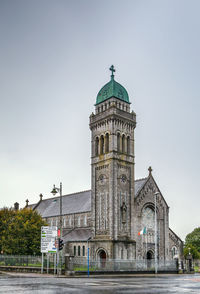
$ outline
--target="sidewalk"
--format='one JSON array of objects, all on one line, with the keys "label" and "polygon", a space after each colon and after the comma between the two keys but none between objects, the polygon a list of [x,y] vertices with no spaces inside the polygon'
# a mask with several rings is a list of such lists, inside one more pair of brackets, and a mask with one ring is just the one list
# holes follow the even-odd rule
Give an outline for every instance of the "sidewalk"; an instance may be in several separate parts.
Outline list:
[{"label": "sidewalk", "polygon": [[174,275],[180,276],[180,274],[137,274],[105,274],[99,275],[101,274],[95,275],[90,275],[89,278],[88,277],[87,275],[59,275],[59,276],[51,274],[31,273],[23,272],[12,272],[0,271],[0,275],[4,275],[16,277],[38,278],[80,278],[90,279],[95,278],[106,278],[104,279],[111,278],[127,278],[136,277],[140,278],[145,277],[151,277],[176,276]]}]

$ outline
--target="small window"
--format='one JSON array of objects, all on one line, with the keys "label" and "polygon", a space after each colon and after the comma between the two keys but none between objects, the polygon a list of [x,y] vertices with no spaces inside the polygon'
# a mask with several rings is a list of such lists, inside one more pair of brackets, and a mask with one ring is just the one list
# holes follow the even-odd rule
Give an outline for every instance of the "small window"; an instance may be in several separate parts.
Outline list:
[{"label": "small window", "polygon": [[125,153],[125,135],[122,135],[122,153]]},{"label": "small window", "polygon": [[98,156],[99,152],[99,139],[100,138],[96,137],[95,144],[95,155]]},{"label": "small window", "polygon": [[85,256],[85,246],[83,246],[82,249],[82,255]]},{"label": "small window", "polygon": [[69,226],[70,228],[72,224],[71,220],[71,217],[69,217]]},{"label": "small window", "polygon": [[109,135],[110,134],[106,133],[105,140],[105,151],[106,153],[109,152]]},{"label": "small window", "polygon": [[87,215],[85,215],[84,218],[84,225],[87,226]]},{"label": "small window", "polygon": [[74,256],[76,256],[76,246],[74,246]]},{"label": "small window", "polygon": [[117,151],[120,152],[120,133],[118,133],[117,136]]},{"label": "small window", "polygon": [[130,137],[128,135],[127,140],[127,154],[130,154]]},{"label": "small window", "polygon": [[80,228],[80,215],[77,220],[77,224]]},{"label": "small window", "polygon": [[103,134],[100,138],[100,154],[103,154],[104,152],[104,138]]},{"label": "small window", "polygon": [[78,256],[80,256],[81,251],[80,250],[80,246],[78,246]]}]

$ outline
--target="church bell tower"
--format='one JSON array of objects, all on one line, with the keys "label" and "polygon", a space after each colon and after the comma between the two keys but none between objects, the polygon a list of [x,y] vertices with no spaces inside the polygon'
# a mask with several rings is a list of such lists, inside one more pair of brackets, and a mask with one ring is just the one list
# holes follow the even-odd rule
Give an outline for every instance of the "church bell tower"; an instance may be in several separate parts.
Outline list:
[{"label": "church bell tower", "polygon": [[128,93],[124,87],[115,81],[114,76],[115,70],[113,64],[110,68],[111,72],[111,79],[107,84],[102,87],[97,96],[95,107],[95,113],[90,114],[91,144],[92,192],[92,217],[94,228],[94,238],[97,240],[109,240],[116,243],[121,241],[133,239],[134,193],[134,130],[136,126],[136,113],[130,111],[130,105]]}]

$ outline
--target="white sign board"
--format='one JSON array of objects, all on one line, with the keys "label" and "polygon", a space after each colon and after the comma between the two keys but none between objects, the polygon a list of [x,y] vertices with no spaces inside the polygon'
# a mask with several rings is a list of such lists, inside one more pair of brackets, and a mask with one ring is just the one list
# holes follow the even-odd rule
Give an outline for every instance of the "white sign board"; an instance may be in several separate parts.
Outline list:
[{"label": "white sign board", "polygon": [[57,252],[57,248],[55,246],[55,242],[57,235],[57,227],[55,226],[52,227],[48,226],[42,226],[41,229],[41,253],[55,253]]}]

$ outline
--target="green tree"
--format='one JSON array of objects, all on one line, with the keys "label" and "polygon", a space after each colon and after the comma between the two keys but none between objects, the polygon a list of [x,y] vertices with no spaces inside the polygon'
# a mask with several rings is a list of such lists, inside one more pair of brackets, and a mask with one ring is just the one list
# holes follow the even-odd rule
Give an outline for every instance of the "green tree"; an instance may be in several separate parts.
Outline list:
[{"label": "green tree", "polygon": [[196,228],[190,233],[186,236],[185,243],[184,254],[185,256],[189,253],[189,249],[190,247],[190,251],[193,256],[193,258],[200,258],[200,227],[199,227],[197,228]]},{"label": "green tree", "polygon": [[200,251],[200,227],[196,228],[190,233],[186,236],[185,243],[186,246],[190,244],[194,246],[198,251],[199,253]]},{"label": "green tree", "polygon": [[194,259],[200,259],[200,254],[196,248],[191,244],[188,244],[188,245],[184,247],[184,255],[186,258],[189,254],[190,253]]},{"label": "green tree", "polygon": [[5,208],[0,211],[0,249],[4,254],[21,255],[31,255],[36,254],[36,255],[40,254],[40,246],[41,230],[41,226],[47,225],[46,224],[41,217],[37,212],[30,209],[25,208],[17,211],[12,209]]}]

